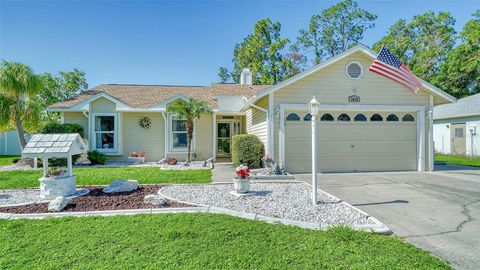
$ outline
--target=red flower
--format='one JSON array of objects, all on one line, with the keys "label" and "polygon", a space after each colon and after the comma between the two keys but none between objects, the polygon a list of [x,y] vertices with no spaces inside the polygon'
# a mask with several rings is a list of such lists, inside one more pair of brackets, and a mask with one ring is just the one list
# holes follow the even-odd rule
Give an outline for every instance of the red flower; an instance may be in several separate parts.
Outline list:
[{"label": "red flower", "polygon": [[145,157],[145,152],[141,152],[140,155],[140,157]]}]

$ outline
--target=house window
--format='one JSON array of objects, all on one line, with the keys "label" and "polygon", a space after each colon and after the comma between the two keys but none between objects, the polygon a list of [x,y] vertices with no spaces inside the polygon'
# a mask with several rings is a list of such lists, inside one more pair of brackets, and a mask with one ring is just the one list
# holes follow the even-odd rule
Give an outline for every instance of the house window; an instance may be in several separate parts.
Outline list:
[{"label": "house window", "polygon": [[117,114],[98,114],[94,116],[94,131],[95,145],[95,149],[102,152],[117,152]]},{"label": "house window", "polygon": [[170,129],[170,146],[171,150],[176,151],[180,151],[187,150],[187,142],[188,140],[187,135],[187,131],[186,120],[182,118],[175,116],[171,116]]},{"label": "house window", "polygon": [[379,114],[373,114],[370,119],[370,121],[383,121],[383,117]]},{"label": "house window", "polygon": [[288,121],[299,121],[300,119],[300,117],[295,113],[290,113],[287,117],[286,121],[287,120]]},{"label": "house window", "polygon": [[309,113],[305,115],[303,119],[305,121],[311,121],[312,118],[311,113],[310,115]]},{"label": "house window", "polygon": [[334,119],[332,115],[328,113],[326,113],[321,116],[321,121],[334,121]]},{"label": "house window", "polygon": [[365,115],[363,114],[357,114],[354,119],[354,121],[367,121],[367,119]]},{"label": "house window", "polygon": [[344,113],[343,113],[339,115],[337,119],[339,120],[337,121],[349,121],[351,120],[349,115]]},{"label": "house window", "polygon": [[410,114],[407,114],[402,117],[402,121],[414,121],[414,117]]},{"label": "house window", "polygon": [[455,128],[455,138],[463,138],[464,136],[463,128]]},{"label": "house window", "polygon": [[398,119],[397,115],[393,114],[391,114],[387,116],[386,120],[389,121],[399,121],[399,117]]}]

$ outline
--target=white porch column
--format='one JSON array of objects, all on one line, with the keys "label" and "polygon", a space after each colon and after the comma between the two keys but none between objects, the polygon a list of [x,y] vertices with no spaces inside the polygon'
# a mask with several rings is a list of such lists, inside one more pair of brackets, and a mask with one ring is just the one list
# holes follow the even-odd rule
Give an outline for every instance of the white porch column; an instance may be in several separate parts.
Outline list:
[{"label": "white porch column", "polygon": [[274,158],[274,120],[275,116],[274,109],[274,96],[271,92],[271,94],[269,94],[269,98],[268,117],[267,121],[268,120],[267,124],[268,124],[267,130],[268,142],[268,151],[267,153]]},{"label": "white porch column", "polygon": [[284,106],[280,105],[279,122],[280,120],[279,139],[279,159],[281,164],[286,168],[285,157],[285,111]]},{"label": "white porch column", "polygon": [[217,146],[216,148],[217,138],[217,131],[216,116],[216,112],[213,112],[212,115],[212,121],[213,129],[212,127],[213,133],[212,140],[212,157],[214,157],[214,159],[212,160],[216,161],[216,152]]},{"label": "white porch column", "polygon": [[167,157],[168,138],[168,120],[166,116],[165,112],[162,112],[162,116],[164,120],[164,159],[168,158]]},{"label": "white porch column", "polygon": [[419,171],[425,171],[425,109],[422,109],[417,112],[417,158],[418,156],[417,169]]},{"label": "white porch column", "polygon": [[428,170],[433,172],[434,164],[434,151],[433,130],[433,96],[429,94],[429,98],[428,119],[429,123],[428,128],[428,150],[429,155],[428,159],[429,163],[428,162],[429,166]]}]

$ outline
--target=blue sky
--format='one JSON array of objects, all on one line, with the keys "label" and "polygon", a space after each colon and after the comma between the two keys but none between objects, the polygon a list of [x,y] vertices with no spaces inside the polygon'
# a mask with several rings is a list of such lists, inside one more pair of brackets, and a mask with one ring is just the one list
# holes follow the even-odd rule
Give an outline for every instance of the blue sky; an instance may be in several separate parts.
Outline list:
[{"label": "blue sky", "polygon": [[[218,80],[217,72],[220,66],[230,67],[234,45],[250,33],[256,21],[267,17],[282,23],[282,35],[294,41],[300,28],[307,27],[310,17],[337,1],[184,1],[169,2],[160,1],[13,1],[0,0],[0,58],[9,61],[19,61],[29,64],[36,73],[66,71],[76,67],[86,72],[90,87],[103,83],[173,84],[192,85],[207,85]],[[375,28],[367,32],[362,43],[370,46],[385,34],[389,26],[401,18],[411,19],[414,15],[429,11],[450,11],[456,19],[456,30],[460,31],[472,12],[480,7],[480,0],[464,1],[359,1],[360,6],[378,15]]]}]

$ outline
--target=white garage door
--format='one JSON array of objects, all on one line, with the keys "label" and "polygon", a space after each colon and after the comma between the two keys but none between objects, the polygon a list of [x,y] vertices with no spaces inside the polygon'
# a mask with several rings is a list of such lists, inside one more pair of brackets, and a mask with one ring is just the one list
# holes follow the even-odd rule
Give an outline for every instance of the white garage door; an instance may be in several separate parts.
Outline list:
[{"label": "white garage door", "polygon": [[[361,112],[322,112],[317,121],[317,164],[319,172],[386,171],[416,170],[417,165],[416,120],[413,113]],[[298,173],[311,171],[311,126],[307,112],[287,111],[285,138],[285,166],[287,171]]]}]

